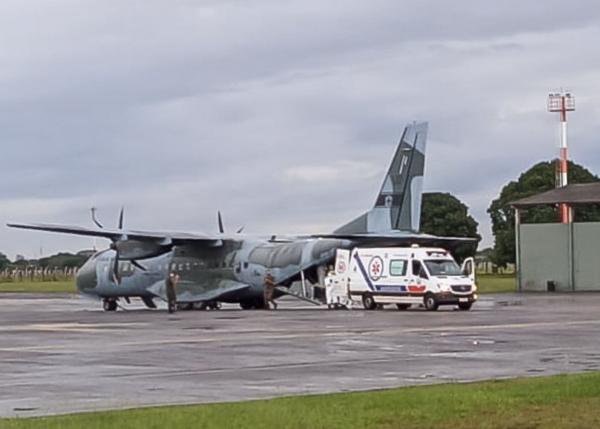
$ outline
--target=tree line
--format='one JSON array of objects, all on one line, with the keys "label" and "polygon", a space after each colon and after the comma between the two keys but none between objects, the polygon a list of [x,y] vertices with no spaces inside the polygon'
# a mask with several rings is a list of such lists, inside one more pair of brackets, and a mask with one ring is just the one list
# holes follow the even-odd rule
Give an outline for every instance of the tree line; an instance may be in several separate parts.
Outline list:
[{"label": "tree line", "polygon": [[[491,218],[494,246],[481,253],[496,266],[504,268],[516,262],[515,246],[514,211],[511,206],[510,202],[556,188],[556,160],[538,162],[520,175],[517,180],[508,182],[501,190],[499,196],[492,201],[487,211]],[[423,193],[421,231],[425,233],[441,236],[472,237],[477,241],[454,249],[455,256],[460,260],[475,255],[481,237],[478,232],[478,223],[469,215],[467,206],[449,193]],[[550,223],[559,221],[559,213],[556,207],[538,206],[522,212],[521,219],[522,223]],[[575,184],[598,182],[600,178],[581,165],[568,161],[568,182]],[[578,222],[600,222],[600,205],[587,205],[574,208],[574,220]]]}]

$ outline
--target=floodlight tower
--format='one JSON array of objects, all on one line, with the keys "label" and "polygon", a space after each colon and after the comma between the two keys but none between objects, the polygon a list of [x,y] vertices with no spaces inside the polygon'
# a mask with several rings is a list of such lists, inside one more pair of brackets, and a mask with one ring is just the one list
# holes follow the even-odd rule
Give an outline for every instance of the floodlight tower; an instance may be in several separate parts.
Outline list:
[{"label": "floodlight tower", "polygon": [[[567,112],[575,110],[575,97],[569,92],[561,92],[559,93],[550,93],[548,99],[548,111],[560,113],[561,138],[560,139],[560,155],[558,161],[558,179],[556,185],[557,188],[566,186],[568,184],[567,173],[567,161],[568,157],[567,148]],[[571,210],[567,204],[561,203],[560,207],[561,223],[572,223]]]}]

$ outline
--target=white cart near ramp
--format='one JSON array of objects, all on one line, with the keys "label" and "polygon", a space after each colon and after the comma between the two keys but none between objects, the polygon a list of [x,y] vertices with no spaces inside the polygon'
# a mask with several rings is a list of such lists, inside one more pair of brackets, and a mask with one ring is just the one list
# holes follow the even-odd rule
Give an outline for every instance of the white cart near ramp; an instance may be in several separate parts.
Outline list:
[{"label": "white cart near ramp", "polygon": [[334,270],[325,277],[325,281],[326,303],[330,309],[345,308],[351,309],[352,303],[348,287],[348,278],[347,271],[349,267],[348,263],[351,251],[343,249],[337,249],[336,258],[336,264]]}]

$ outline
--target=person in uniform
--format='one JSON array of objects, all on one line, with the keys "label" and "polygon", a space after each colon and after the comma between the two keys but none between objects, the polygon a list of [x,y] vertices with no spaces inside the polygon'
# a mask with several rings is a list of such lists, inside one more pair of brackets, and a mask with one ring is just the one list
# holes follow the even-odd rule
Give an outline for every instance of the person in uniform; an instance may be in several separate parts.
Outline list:
[{"label": "person in uniform", "polygon": [[176,287],[179,280],[179,276],[175,272],[171,272],[166,280],[166,293],[168,305],[168,313],[172,313],[176,311],[177,304],[176,291]]},{"label": "person in uniform", "polygon": [[277,308],[277,304],[274,300],[274,293],[276,284],[274,279],[270,272],[267,272],[264,281],[264,303],[265,309],[270,310],[271,308],[271,304],[273,305],[273,309],[276,310]]}]

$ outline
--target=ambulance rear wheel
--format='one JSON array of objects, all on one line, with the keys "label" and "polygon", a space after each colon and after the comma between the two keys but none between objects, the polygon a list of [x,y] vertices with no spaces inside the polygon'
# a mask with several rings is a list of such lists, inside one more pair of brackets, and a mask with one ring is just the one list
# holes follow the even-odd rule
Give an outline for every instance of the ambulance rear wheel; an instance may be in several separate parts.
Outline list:
[{"label": "ambulance rear wheel", "polygon": [[374,310],[377,308],[377,304],[371,294],[364,294],[362,298],[364,308],[367,310]]},{"label": "ambulance rear wheel", "polygon": [[411,304],[396,304],[398,310],[402,311],[406,310],[411,307]]},{"label": "ambulance rear wheel", "polygon": [[434,295],[432,294],[426,294],[424,298],[424,305],[427,311],[435,311],[438,309],[439,305]]}]

